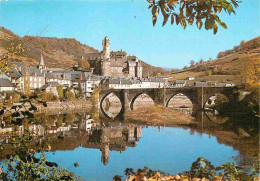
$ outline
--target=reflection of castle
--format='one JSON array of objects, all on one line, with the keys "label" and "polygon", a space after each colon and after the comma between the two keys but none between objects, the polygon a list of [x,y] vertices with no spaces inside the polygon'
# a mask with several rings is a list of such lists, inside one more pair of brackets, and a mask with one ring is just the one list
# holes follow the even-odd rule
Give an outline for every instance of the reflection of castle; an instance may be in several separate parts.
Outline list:
[{"label": "reflection of castle", "polygon": [[141,128],[140,126],[132,125],[124,124],[126,125],[120,125],[116,124],[112,125],[110,123],[109,127],[94,130],[87,143],[83,144],[82,146],[86,148],[98,148],[102,151],[101,162],[105,165],[107,165],[109,160],[109,150],[116,151],[124,151],[129,147],[134,147],[138,144],[137,143],[142,136],[141,132]]},{"label": "reflection of castle", "polygon": [[[49,144],[51,145],[52,151],[59,150],[73,150],[78,147],[81,146],[85,148],[89,148],[100,149],[101,153],[102,153],[101,160],[104,165],[107,165],[109,160],[109,150],[116,151],[125,151],[129,147],[135,147],[137,143],[142,136],[141,130],[141,126],[130,124],[112,123],[103,128],[97,123],[95,123],[92,118],[91,120],[89,115],[85,114],[81,116],[79,123],[75,118],[69,123],[60,123],[59,120],[64,120],[67,116],[62,117],[59,115],[49,115],[48,119],[44,114],[46,120],[48,120],[48,123],[44,125],[36,124],[24,124],[15,128],[14,126],[10,126],[3,124],[1,125],[5,128],[0,128],[0,133],[4,133],[11,134],[7,132],[19,135],[23,135],[29,133],[33,136],[38,136],[42,139],[48,138],[52,138]],[[5,145],[10,149],[9,141],[6,141]],[[0,139],[5,138],[5,134],[2,135]],[[58,137],[62,137],[62,139],[58,139]],[[17,149],[16,147],[11,150]],[[37,117],[40,119],[43,117]]]},{"label": "reflection of castle", "polygon": [[136,56],[130,56],[125,52],[124,51],[110,52],[110,40],[106,37],[105,37],[102,43],[103,47],[103,51],[100,53],[93,53],[85,55],[85,58],[89,61],[90,65],[90,67],[94,69],[94,73],[98,75],[108,76],[113,77],[122,77],[133,78],[135,77],[142,78],[142,67],[140,62]]}]

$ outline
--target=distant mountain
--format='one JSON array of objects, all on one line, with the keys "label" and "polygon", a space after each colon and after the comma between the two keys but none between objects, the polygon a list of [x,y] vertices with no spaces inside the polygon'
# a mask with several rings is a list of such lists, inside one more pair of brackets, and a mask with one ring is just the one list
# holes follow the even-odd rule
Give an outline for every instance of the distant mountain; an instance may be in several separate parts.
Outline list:
[{"label": "distant mountain", "polygon": [[[64,38],[46,37],[28,36],[20,37],[15,34],[9,30],[5,29],[4,27],[0,27],[0,53],[5,53],[12,43],[15,45],[21,44],[25,51],[22,53],[14,57],[14,61],[22,62],[29,66],[29,65],[34,66],[38,64],[41,54],[43,54],[44,59],[47,66],[51,68],[59,68],[70,69],[73,65],[79,61],[81,56],[90,53],[95,53],[99,52],[97,49],[81,43],[75,39],[71,38]],[[169,73],[169,72],[159,67],[155,67],[148,64],[142,61],[144,76],[147,76],[149,71],[150,76],[154,76],[158,74],[165,74]]]}]

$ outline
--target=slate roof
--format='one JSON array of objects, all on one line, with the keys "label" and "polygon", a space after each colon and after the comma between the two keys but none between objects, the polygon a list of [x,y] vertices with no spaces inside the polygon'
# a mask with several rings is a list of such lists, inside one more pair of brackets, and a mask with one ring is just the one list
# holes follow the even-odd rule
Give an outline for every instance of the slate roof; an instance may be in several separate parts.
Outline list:
[{"label": "slate roof", "polygon": [[46,84],[41,87],[41,89],[45,90],[46,88],[51,87],[56,87],[60,86],[60,84],[56,82],[50,82]]},{"label": "slate roof", "polygon": [[8,79],[4,78],[0,78],[0,87],[15,87],[15,85],[11,83],[12,82]]},{"label": "slate roof", "polygon": [[13,64],[17,66],[22,67],[23,65],[23,63],[21,62],[8,62],[12,65]]},{"label": "slate roof", "polygon": [[112,79],[106,79],[105,78],[104,83],[113,84],[119,84],[130,85],[131,83],[130,79],[122,79],[118,78],[114,78]]},{"label": "slate roof", "polygon": [[149,78],[150,82],[164,82],[164,79],[162,78],[150,78],[150,80]]},{"label": "slate roof", "polygon": [[184,80],[176,80],[176,84],[185,84],[187,82]]},{"label": "slate roof", "polygon": [[207,83],[205,82],[195,82],[194,86],[197,87],[206,87],[207,85]]},{"label": "slate roof", "polygon": [[40,70],[35,67],[28,67],[22,66],[21,73],[24,75],[26,75],[27,72],[30,76],[35,76],[39,77],[44,76],[43,72],[42,74]]},{"label": "slate roof", "polygon": [[20,78],[22,75],[17,69],[13,68],[8,72],[8,76],[14,78]]}]

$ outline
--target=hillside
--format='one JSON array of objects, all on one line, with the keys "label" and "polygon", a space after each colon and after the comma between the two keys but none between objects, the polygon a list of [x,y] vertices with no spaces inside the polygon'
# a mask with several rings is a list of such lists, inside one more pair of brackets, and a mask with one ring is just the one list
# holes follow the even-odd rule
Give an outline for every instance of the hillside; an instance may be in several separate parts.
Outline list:
[{"label": "hillside", "polygon": [[[4,27],[0,27],[0,52],[4,54],[13,42],[15,46],[16,45],[21,44],[25,51],[22,53],[16,56],[14,61],[23,62],[27,65],[36,66],[40,58],[40,54],[42,53],[47,66],[51,68],[58,68],[71,69],[72,65],[78,62],[81,56],[90,53],[95,53],[99,52],[97,49],[81,43],[75,39],[71,38],[40,37],[30,36],[19,37],[9,30],[5,29]],[[150,72],[150,75],[157,75],[158,73],[163,74],[170,73],[159,67],[154,67],[144,62],[143,61],[144,76],[147,76],[147,73]]]},{"label": "hillside", "polygon": [[[185,68],[180,71],[172,72],[170,82],[178,79],[185,79],[188,77],[195,77],[195,81],[208,81],[228,83],[234,83],[238,85],[243,83],[245,81],[244,78],[245,70],[249,62],[256,58],[260,62],[260,36],[251,40],[243,43],[243,48],[240,48],[240,46],[236,46],[233,48],[237,48],[237,51],[232,50],[226,50],[226,55],[211,61],[203,61],[196,64],[192,66]],[[252,42],[256,42],[253,45]],[[224,52],[220,52],[221,55]]]}]

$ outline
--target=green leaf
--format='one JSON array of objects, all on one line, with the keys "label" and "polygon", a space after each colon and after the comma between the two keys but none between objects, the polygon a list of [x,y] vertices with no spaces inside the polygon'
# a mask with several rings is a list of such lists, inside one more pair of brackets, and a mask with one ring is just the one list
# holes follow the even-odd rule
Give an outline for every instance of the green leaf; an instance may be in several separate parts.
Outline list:
[{"label": "green leaf", "polygon": [[178,25],[180,21],[180,19],[178,15],[175,15],[176,21],[177,26]]},{"label": "green leaf", "polygon": [[184,30],[185,29],[186,29],[187,24],[186,23],[185,19],[182,19],[181,22],[180,22]]},{"label": "green leaf", "polygon": [[163,26],[167,23],[169,16],[169,14],[167,14],[164,16],[164,20],[162,26]]},{"label": "green leaf", "polygon": [[218,27],[214,27],[216,28],[213,28],[213,33],[216,34],[218,30]]},{"label": "green leaf", "polygon": [[168,6],[171,6],[175,4],[178,4],[178,0],[169,0],[167,3]]},{"label": "green leaf", "polygon": [[175,16],[171,15],[171,22],[172,26],[174,22],[174,17]]},{"label": "green leaf", "polygon": [[205,161],[201,160],[200,159],[200,164],[204,170],[206,168],[206,164]]},{"label": "green leaf", "polygon": [[219,25],[223,27],[225,29],[227,29],[227,25],[223,22],[220,22]]},{"label": "green leaf", "polygon": [[151,4],[148,6],[148,10],[149,9],[155,4]]},{"label": "green leaf", "polygon": [[155,15],[156,14],[157,6],[153,6],[152,10],[152,14]]},{"label": "green leaf", "polygon": [[201,29],[203,24],[203,22],[199,19],[197,19],[196,24],[199,29]]},{"label": "green leaf", "polygon": [[154,27],[155,25],[157,20],[157,16],[153,16],[152,20],[153,24]]}]

